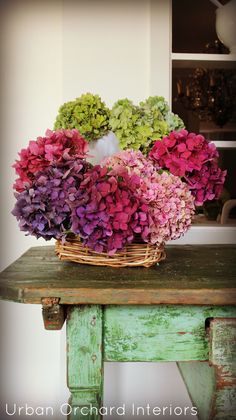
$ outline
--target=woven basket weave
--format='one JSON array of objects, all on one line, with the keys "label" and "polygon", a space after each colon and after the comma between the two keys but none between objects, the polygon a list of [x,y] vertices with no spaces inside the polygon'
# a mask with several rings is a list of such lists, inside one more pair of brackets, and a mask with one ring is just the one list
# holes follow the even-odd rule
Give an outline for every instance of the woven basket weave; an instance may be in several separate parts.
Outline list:
[{"label": "woven basket weave", "polygon": [[149,267],[157,264],[166,257],[164,246],[160,246],[141,243],[135,243],[128,245],[121,251],[112,256],[109,256],[105,253],[97,253],[84,246],[79,238],[71,238],[64,243],[57,241],[55,246],[55,250],[60,260],[78,262],[76,263],[101,266],[120,267],[128,267],[140,266]]}]

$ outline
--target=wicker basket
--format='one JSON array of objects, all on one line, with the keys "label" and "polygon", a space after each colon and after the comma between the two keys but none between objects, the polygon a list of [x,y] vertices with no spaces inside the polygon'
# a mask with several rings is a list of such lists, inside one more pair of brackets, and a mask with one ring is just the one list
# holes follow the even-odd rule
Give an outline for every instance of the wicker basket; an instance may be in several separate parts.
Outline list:
[{"label": "wicker basket", "polygon": [[85,245],[84,247],[78,236],[78,238],[71,238],[64,243],[57,241],[55,246],[55,250],[60,260],[68,261],[72,261],[77,263],[101,266],[120,267],[129,267],[140,266],[149,267],[157,264],[166,257],[164,246],[159,246],[142,243],[134,243],[126,246],[124,250],[119,252],[112,256],[109,256],[105,253],[97,253],[88,249]]}]

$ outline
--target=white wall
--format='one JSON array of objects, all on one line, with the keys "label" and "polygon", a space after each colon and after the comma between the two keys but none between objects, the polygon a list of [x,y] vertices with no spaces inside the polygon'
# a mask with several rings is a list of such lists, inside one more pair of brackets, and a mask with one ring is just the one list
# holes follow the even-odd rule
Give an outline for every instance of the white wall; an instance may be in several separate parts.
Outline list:
[{"label": "white wall", "polygon": [[[45,243],[30,237],[25,237],[19,230],[16,221],[10,213],[14,205],[12,186],[15,176],[11,167],[20,149],[27,145],[28,141],[44,133],[47,127],[51,127],[58,107],[62,100],[62,3],[58,0],[56,8],[54,1],[41,2],[28,0],[16,1],[6,1],[0,2],[1,12],[0,30],[1,34],[1,170],[1,216],[0,220],[1,242],[1,265],[2,269],[23,253],[29,247]],[[44,331],[41,319],[41,308],[35,305],[30,306],[1,302],[0,306],[1,340],[0,346],[1,354],[1,402],[13,402],[22,403],[26,401],[32,402],[36,400],[42,402],[55,401],[59,393],[60,333],[54,333],[50,334]]]},{"label": "white wall", "polygon": [[14,171],[12,165],[16,158],[19,150],[27,145],[30,139],[34,139],[39,135],[43,135],[46,129],[52,127],[56,112],[62,99],[62,1],[45,1],[41,2],[26,0],[19,1],[6,0],[0,2],[1,12],[1,127],[1,197],[5,197],[1,209],[1,234],[4,239],[4,245],[1,250],[2,267],[16,258],[26,249],[40,242],[31,237],[25,237],[17,227],[17,223],[10,213],[14,205],[14,198],[11,186],[15,178]]},{"label": "white wall", "polygon": [[[2,43],[1,60],[2,64],[1,87],[2,92],[1,107],[1,245],[1,268],[5,267],[31,246],[45,243],[23,235],[19,230],[16,222],[10,213],[14,203],[12,188],[14,173],[11,166],[19,149],[27,145],[28,140],[43,134],[47,127],[51,128],[59,105],[64,102],[88,91],[100,94],[109,105],[119,98],[128,97],[137,102],[151,94],[162,94],[168,99],[169,94],[168,51],[169,46],[162,34],[168,24],[168,1],[160,0],[74,1],[50,0],[46,1],[6,0],[0,3],[2,17],[1,21]],[[4,302],[0,306],[1,334],[1,377],[2,403],[11,402],[40,404],[59,404],[67,399],[68,393],[65,383],[65,332],[47,332],[43,330],[40,307],[36,305],[26,305]],[[140,405],[146,401],[157,403],[176,401],[180,405],[189,402],[181,380],[173,366],[164,364],[159,367],[152,364],[139,367],[128,364],[106,367],[105,398],[107,403],[137,398]],[[155,28],[154,16],[160,21]],[[160,8],[160,17],[158,13],[158,4]]]},{"label": "white wall", "polygon": [[119,98],[128,97],[136,101],[143,99],[149,94],[149,1],[135,0],[137,1],[128,0],[110,1],[106,0],[92,1],[80,0],[76,2],[69,1],[64,3],[63,36],[63,92],[65,101],[88,91],[100,94],[109,105]]}]

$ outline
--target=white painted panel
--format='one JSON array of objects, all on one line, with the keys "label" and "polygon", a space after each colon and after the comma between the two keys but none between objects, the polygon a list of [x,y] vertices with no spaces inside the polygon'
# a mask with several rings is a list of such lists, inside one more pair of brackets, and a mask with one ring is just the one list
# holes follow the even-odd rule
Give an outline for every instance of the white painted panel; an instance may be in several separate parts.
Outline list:
[{"label": "white painted panel", "polygon": [[64,100],[70,100],[85,92],[98,93],[110,106],[118,99],[127,97],[137,102],[148,96],[149,92],[148,80],[149,46],[149,1],[132,0],[109,1],[105,0],[80,0],[76,2],[70,1],[65,2],[64,7],[63,30],[63,94]]},{"label": "white painted panel", "polygon": [[171,106],[171,58],[171,53],[171,0],[151,0],[150,7],[150,94],[164,96]]},{"label": "white painted panel", "polygon": [[199,226],[193,225],[187,233],[181,238],[177,240],[168,242],[169,245],[183,245],[187,244],[188,245],[193,244],[197,245],[202,244],[236,244],[236,226],[228,225],[230,226],[224,225],[216,225],[211,226],[206,225],[204,226]]}]

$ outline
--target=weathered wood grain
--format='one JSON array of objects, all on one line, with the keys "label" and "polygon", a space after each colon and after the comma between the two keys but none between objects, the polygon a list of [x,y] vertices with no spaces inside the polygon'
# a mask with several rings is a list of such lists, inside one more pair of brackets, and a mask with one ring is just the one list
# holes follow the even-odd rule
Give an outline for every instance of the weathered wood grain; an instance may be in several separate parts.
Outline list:
[{"label": "weathered wood grain", "polygon": [[210,363],[215,367],[216,383],[216,390],[213,397],[212,408],[210,419],[219,420],[236,420],[236,318],[232,319],[216,319],[211,320],[210,329]]},{"label": "weathered wood grain", "polygon": [[198,416],[198,420],[209,420],[211,411],[212,403],[213,396],[215,391],[215,369],[212,367],[210,367],[208,362],[201,362],[196,361],[192,362],[181,362],[177,363],[179,369],[188,391],[190,397],[194,406],[197,408]]},{"label": "weathered wood grain", "polygon": [[116,304],[121,305],[134,304],[181,304],[204,305],[236,305],[236,246],[221,245],[219,246],[173,246],[167,247],[167,259],[157,267],[147,268],[116,268],[87,266],[59,261],[54,253],[54,247],[38,247],[32,248],[0,274],[0,298],[25,303],[41,303],[41,297],[59,297],[61,305],[88,304]]},{"label": "weathered wood grain", "polygon": [[209,343],[206,336],[205,329],[205,323],[208,318],[217,317],[236,317],[236,307],[210,307],[200,306],[159,305],[155,306],[107,306],[104,310],[104,357],[106,361],[179,361],[208,360],[209,356]]},{"label": "weathered wood grain", "polygon": [[90,413],[90,405],[96,408],[100,407],[102,397],[103,373],[102,346],[102,308],[96,305],[90,306],[81,306],[73,307],[68,308],[67,325],[67,382],[71,393],[71,397],[69,401],[69,405],[72,409],[69,418],[71,420],[97,420],[101,418],[94,413]]},{"label": "weathered wood grain", "polygon": [[209,367],[207,363],[193,362],[187,362],[177,363],[188,390],[193,403],[198,409],[199,420],[236,420],[236,318],[215,318],[210,320],[209,333]]}]

